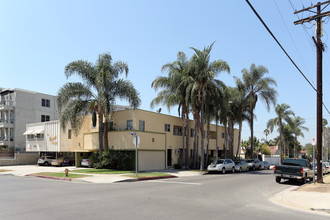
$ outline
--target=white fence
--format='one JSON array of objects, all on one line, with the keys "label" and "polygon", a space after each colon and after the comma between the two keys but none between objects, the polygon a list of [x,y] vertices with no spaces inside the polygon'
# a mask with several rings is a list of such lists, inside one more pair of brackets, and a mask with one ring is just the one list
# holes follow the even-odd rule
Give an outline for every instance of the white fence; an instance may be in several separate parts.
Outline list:
[{"label": "white fence", "polygon": [[262,160],[265,161],[269,162],[271,165],[275,165],[280,163],[280,155],[266,155],[262,154]]}]

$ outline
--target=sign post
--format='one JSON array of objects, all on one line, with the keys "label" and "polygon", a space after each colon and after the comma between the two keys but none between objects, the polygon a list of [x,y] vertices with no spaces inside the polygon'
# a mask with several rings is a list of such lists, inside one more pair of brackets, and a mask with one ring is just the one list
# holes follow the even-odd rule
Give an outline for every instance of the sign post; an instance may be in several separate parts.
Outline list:
[{"label": "sign post", "polygon": [[312,159],[313,163],[313,183],[315,186],[315,147],[316,143],[315,142],[315,138],[312,139],[313,153],[313,161]]},{"label": "sign post", "polygon": [[133,143],[135,146],[135,160],[136,164],[135,162],[136,170],[136,176],[137,178],[138,168],[138,161],[137,152],[138,154],[137,150],[139,145],[140,139],[138,135],[137,136],[136,132],[131,132],[130,135],[133,135]]}]

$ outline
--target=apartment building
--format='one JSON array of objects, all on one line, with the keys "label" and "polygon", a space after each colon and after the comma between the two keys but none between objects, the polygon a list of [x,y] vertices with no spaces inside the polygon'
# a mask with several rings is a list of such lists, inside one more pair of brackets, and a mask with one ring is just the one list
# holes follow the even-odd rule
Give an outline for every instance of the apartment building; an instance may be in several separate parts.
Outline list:
[{"label": "apartment building", "polygon": [[[167,169],[173,166],[182,156],[182,123],[179,117],[172,116],[139,109],[127,109],[115,111],[112,116],[109,125],[110,131],[108,132],[109,148],[125,151],[135,151],[135,147],[133,140],[132,132],[139,136],[140,141],[138,149],[138,168],[140,171],[144,170]],[[98,124],[93,127],[91,114],[85,118],[85,120],[78,134],[74,134],[68,126],[65,131],[61,129],[59,121],[52,121],[48,122],[27,124],[25,133],[26,137],[26,151],[51,154],[64,155],[71,152],[75,154],[76,165],[79,166],[82,159],[87,158],[91,153],[99,150]],[[210,157],[215,157],[216,151],[216,127],[213,123],[210,127],[210,134],[209,153]],[[224,128],[218,125],[218,135],[219,157],[224,157]],[[190,119],[189,126],[189,132],[186,133],[189,135],[189,157],[193,157],[194,129],[194,122]],[[238,129],[234,130],[234,152],[237,152],[237,145]],[[205,151],[206,149],[206,137],[205,139]]]},{"label": "apartment building", "polygon": [[26,137],[23,135],[26,130],[26,124],[40,122],[44,122],[58,119],[58,114],[56,100],[56,96],[49,95],[20,89],[10,89],[0,88],[0,147],[5,148],[14,149],[15,152],[24,153],[26,148]]}]

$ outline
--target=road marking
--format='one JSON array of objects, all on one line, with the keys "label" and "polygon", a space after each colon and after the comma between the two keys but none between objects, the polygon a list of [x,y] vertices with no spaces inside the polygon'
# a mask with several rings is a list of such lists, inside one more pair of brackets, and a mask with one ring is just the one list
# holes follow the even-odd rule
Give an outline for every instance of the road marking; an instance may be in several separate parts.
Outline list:
[{"label": "road marking", "polygon": [[198,183],[186,182],[181,182],[167,181],[163,180],[165,181],[157,180],[153,180],[149,182],[164,183],[176,184],[191,185],[202,185],[202,183]]}]

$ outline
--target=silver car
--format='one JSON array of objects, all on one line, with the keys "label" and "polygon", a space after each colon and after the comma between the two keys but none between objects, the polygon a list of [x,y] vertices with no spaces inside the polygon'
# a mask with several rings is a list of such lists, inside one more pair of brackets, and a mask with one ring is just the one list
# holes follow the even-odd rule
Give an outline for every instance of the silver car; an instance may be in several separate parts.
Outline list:
[{"label": "silver car", "polygon": [[249,171],[249,165],[244,161],[235,161],[235,170],[238,172],[242,172],[242,171],[246,172]]},{"label": "silver car", "polygon": [[249,159],[245,161],[249,164],[250,171],[251,170],[261,169],[261,167],[260,160],[257,158],[254,159]]},{"label": "silver car", "polygon": [[234,173],[235,171],[235,163],[230,159],[220,159],[216,161],[215,161],[212,163],[207,167],[207,171],[210,173],[211,172],[220,172],[220,171],[224,174],[227,172],[225,171],[230,171]]}]

